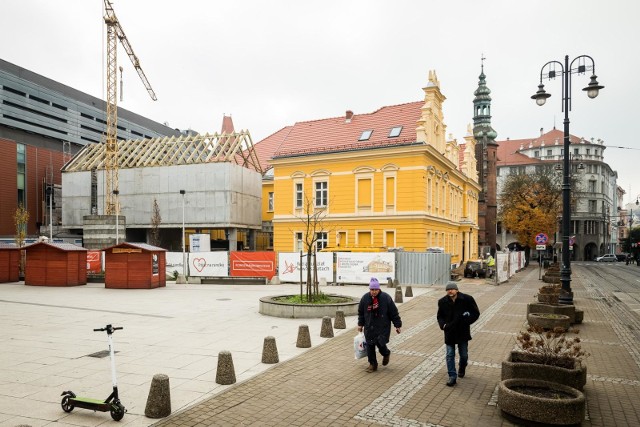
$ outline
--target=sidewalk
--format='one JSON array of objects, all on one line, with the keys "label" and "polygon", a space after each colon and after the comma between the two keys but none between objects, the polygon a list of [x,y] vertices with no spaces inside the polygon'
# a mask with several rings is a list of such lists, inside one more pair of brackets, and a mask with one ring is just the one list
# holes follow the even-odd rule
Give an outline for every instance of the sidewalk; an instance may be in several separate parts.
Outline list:
[{"label": "sidewalk", "polygon": [[[515,335],[525,324],[526,304],[532,301],[540,284],[537,268],[530,268],[517,275],[508,283],[497,286],[460,282],[460,291],[473,294],[483,314],[473,326],[470,347],[470,365],[464,378],[454,388],[446,387],[443,336],[435,320],[436,302],[444,293],[441,289],[415,298],[401,306],[404,332],[391,338],[392,355],[390,364],[371,374],[365,373],[366,360],[353,361],[352,348],[353,329],[285,363],[280,364],[249,380],[154,425],[157,426],[263,425],[272,426],[368,425],[373,424],[400,426],[496,426],[513,425],[501,417],[496,402],[501,363],[513,346]],[[584,347],[592,355],[587,359],[588,377],[585,392],[587,399],[587,416],[582,426],[640,426],[640,415],[632,403],[640,401],[640,345],[629,331],[640,329],[640,319],[624,307],[613,307],[594,285],[583,281],[579,266],[574,266],[573,285],[575,304],[585,311],[584,322],[579,326]]]},{"label": "sidewalk", "polygon": [[[539,287],[538,270],[533,267],[519,273],[507,283],[496,287],[482,280],[458,281],[461,292],[473,294],[483,314],[473,326],[468,373],[454,388],[446,387],[443,336],[435,321],[436,302],[444,293],[443,286],[413,287],[414,297],[399,305],[404,324],[402,335],[392,335],[390,364],[368,375],[366,359],[353,360],[352,340],[355,335],[356,317],[346,317],[347,330],[334,330],[335,338],[320,338],[321,319],[279,319],[258,314],[259,296],[298,292],[298,286],[169,285],[165,288],[152,290],[113,290],[98,284],[69,288],[30,287],[19,284],[0,284],[0,426],[134,426],[289,425],[508,426],[496,405],[496,387],[500,379],[500,364],[514,345],[514,336],[525,324],[526,303],[531,302]],[[586,390],[587,416],[582,426],[640,426],[640,416],[632,403],[640,401],[640,316],[624,303],[624,292],[602,290],[604,285],[584,278],[580,264],[573,264],[572,284],[576,305],[586,313],[580,327],[585,350],[590,352]],[[107,349],[106,334],[91,331],[108,323],[126,328],[114,334],[119,389],[128,414],[117,424],[107,414],[78,409],[67,415],[60,408],[60,392],[70,389],[83,396],[105,398],[111,390],[108,358],[98,359],[87,355]],[[169,375],[173,415],[160,421],[144,417],[144,411],[152,377],[159,372]],[[226,349],[232,353],[237,384],[224,387],[215,383],[218,353]],[[264,337],[275,336],[281,363],[269,365],[260,363]],[[313,349],[296,349],[298,325],[309,325]],[[322,292],[358,296],[366,293],[366,286],[323,287]],[[627,284],[626,293],[635,292],[635,287]]]}]

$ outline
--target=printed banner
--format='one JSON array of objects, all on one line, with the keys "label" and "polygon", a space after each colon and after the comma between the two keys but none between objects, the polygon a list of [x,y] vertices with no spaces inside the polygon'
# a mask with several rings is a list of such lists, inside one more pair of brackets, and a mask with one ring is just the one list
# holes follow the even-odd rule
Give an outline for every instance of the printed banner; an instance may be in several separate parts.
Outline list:
[{"label": "printed banner", "polygon": [[188,258],[189,276],[208,277],[228,277],[229,266],[228,257],[228,252],[224,251],[218,251],[216,252],[209,252],[189,253]]},{"label": "printed banner", "polygon": [[87,251],[87,273],[100,273],[103,271],[102,266],[103,265],[102,260],[102,251]]},{"label": "printed banner", "polygon": [[173,277],[176,271],[177,272],[182,275],[183,271],[183,252],[166,252],[166,264],[165,268],[167,277]]},{"label": "printed banner", "polygon": [[509,254],[505,253],[498,252],[496,255],[496,267],[497,279],[498,283],[506,282],[509,278],[508,264],[509,258]]},{"label": "printed banner", "polygon": [[517,273],[519,265],[518,262],[518,252],[514,251],[509,253],[510,258],[509,263],[509,277],[511,277]]},{"label": "printed banner", "polygon": [[[295,252],[291,253],[281,253],[278,254],[278,274],[281,282],[300,282],[300,253]],[[325,278],[329,284],[333,281],[333,253],[325,252],[316,252],[316,259],[318,279]],[[302,264],[302,282],[306,284],[307,274],[307,257],[303,255]]]},{"label": "printed banner", "polygon": [[230,276],[237,277],[265,277],[270,280],[276,273],[276,252],[248,252],[234,251],[230,253]]},{"label": "printed banner", "polygon": [[395,279],[395,253],[382,252],[370,253],[346,252],[336,252],[336,282],[341,283],[368,283],[372,277],[376,278],[382,283],[386,283],[388,278]]}]

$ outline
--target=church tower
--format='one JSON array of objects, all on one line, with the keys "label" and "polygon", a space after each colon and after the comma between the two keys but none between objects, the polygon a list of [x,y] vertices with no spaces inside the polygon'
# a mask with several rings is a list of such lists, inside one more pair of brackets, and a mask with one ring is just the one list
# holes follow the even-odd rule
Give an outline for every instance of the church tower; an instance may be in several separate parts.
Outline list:
[{"label": "church tower", "polygon": [[484,257],[489,251],[494,255],[496,250],[497,218],[497,149],[498,145],[495,141],[497,133],[491,126],[491,103],[490,90],[486,85],[483,62],[487,58],[481,57],[481,73],[479,77],[478,87],[474,93],[475,97],[473,101],[474,107],[473,126],[473,134],[477,143],[476,152],[478,179],[481,189],[479,196],[478,216],[479,228],[478,238],[479,254]]}]

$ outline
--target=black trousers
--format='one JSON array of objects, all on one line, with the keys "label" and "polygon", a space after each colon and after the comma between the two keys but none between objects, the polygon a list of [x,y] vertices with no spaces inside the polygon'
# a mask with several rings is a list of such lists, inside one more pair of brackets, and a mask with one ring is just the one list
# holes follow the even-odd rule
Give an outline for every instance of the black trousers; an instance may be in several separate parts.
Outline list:
[{"label": "black trousers", "polygon": [[378,348],[381,355],[383,356],[387,356],[390,354],[390,350],[387,347],[385,338],[378,338],[373,340],[367,340],[367,352],[368,360],[371,365],[377,366],[378,364],[376,354],[376,347]]}]

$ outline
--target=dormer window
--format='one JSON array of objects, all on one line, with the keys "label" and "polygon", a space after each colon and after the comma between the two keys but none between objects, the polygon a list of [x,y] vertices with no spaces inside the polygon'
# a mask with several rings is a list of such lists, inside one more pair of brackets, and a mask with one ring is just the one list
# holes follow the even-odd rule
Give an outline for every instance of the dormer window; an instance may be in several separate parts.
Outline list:
[{"label": "dormer window", "polygon": [[373,130],[367,130],[363,131],[358,140],[359,141],[364,141],[369,140],[373,132]]},{"label": "dormer window", "polygon": [[396,126],[391,129],[388,136],[390,138],[397,137],[400,135],[402,128],[402,126]]}]

